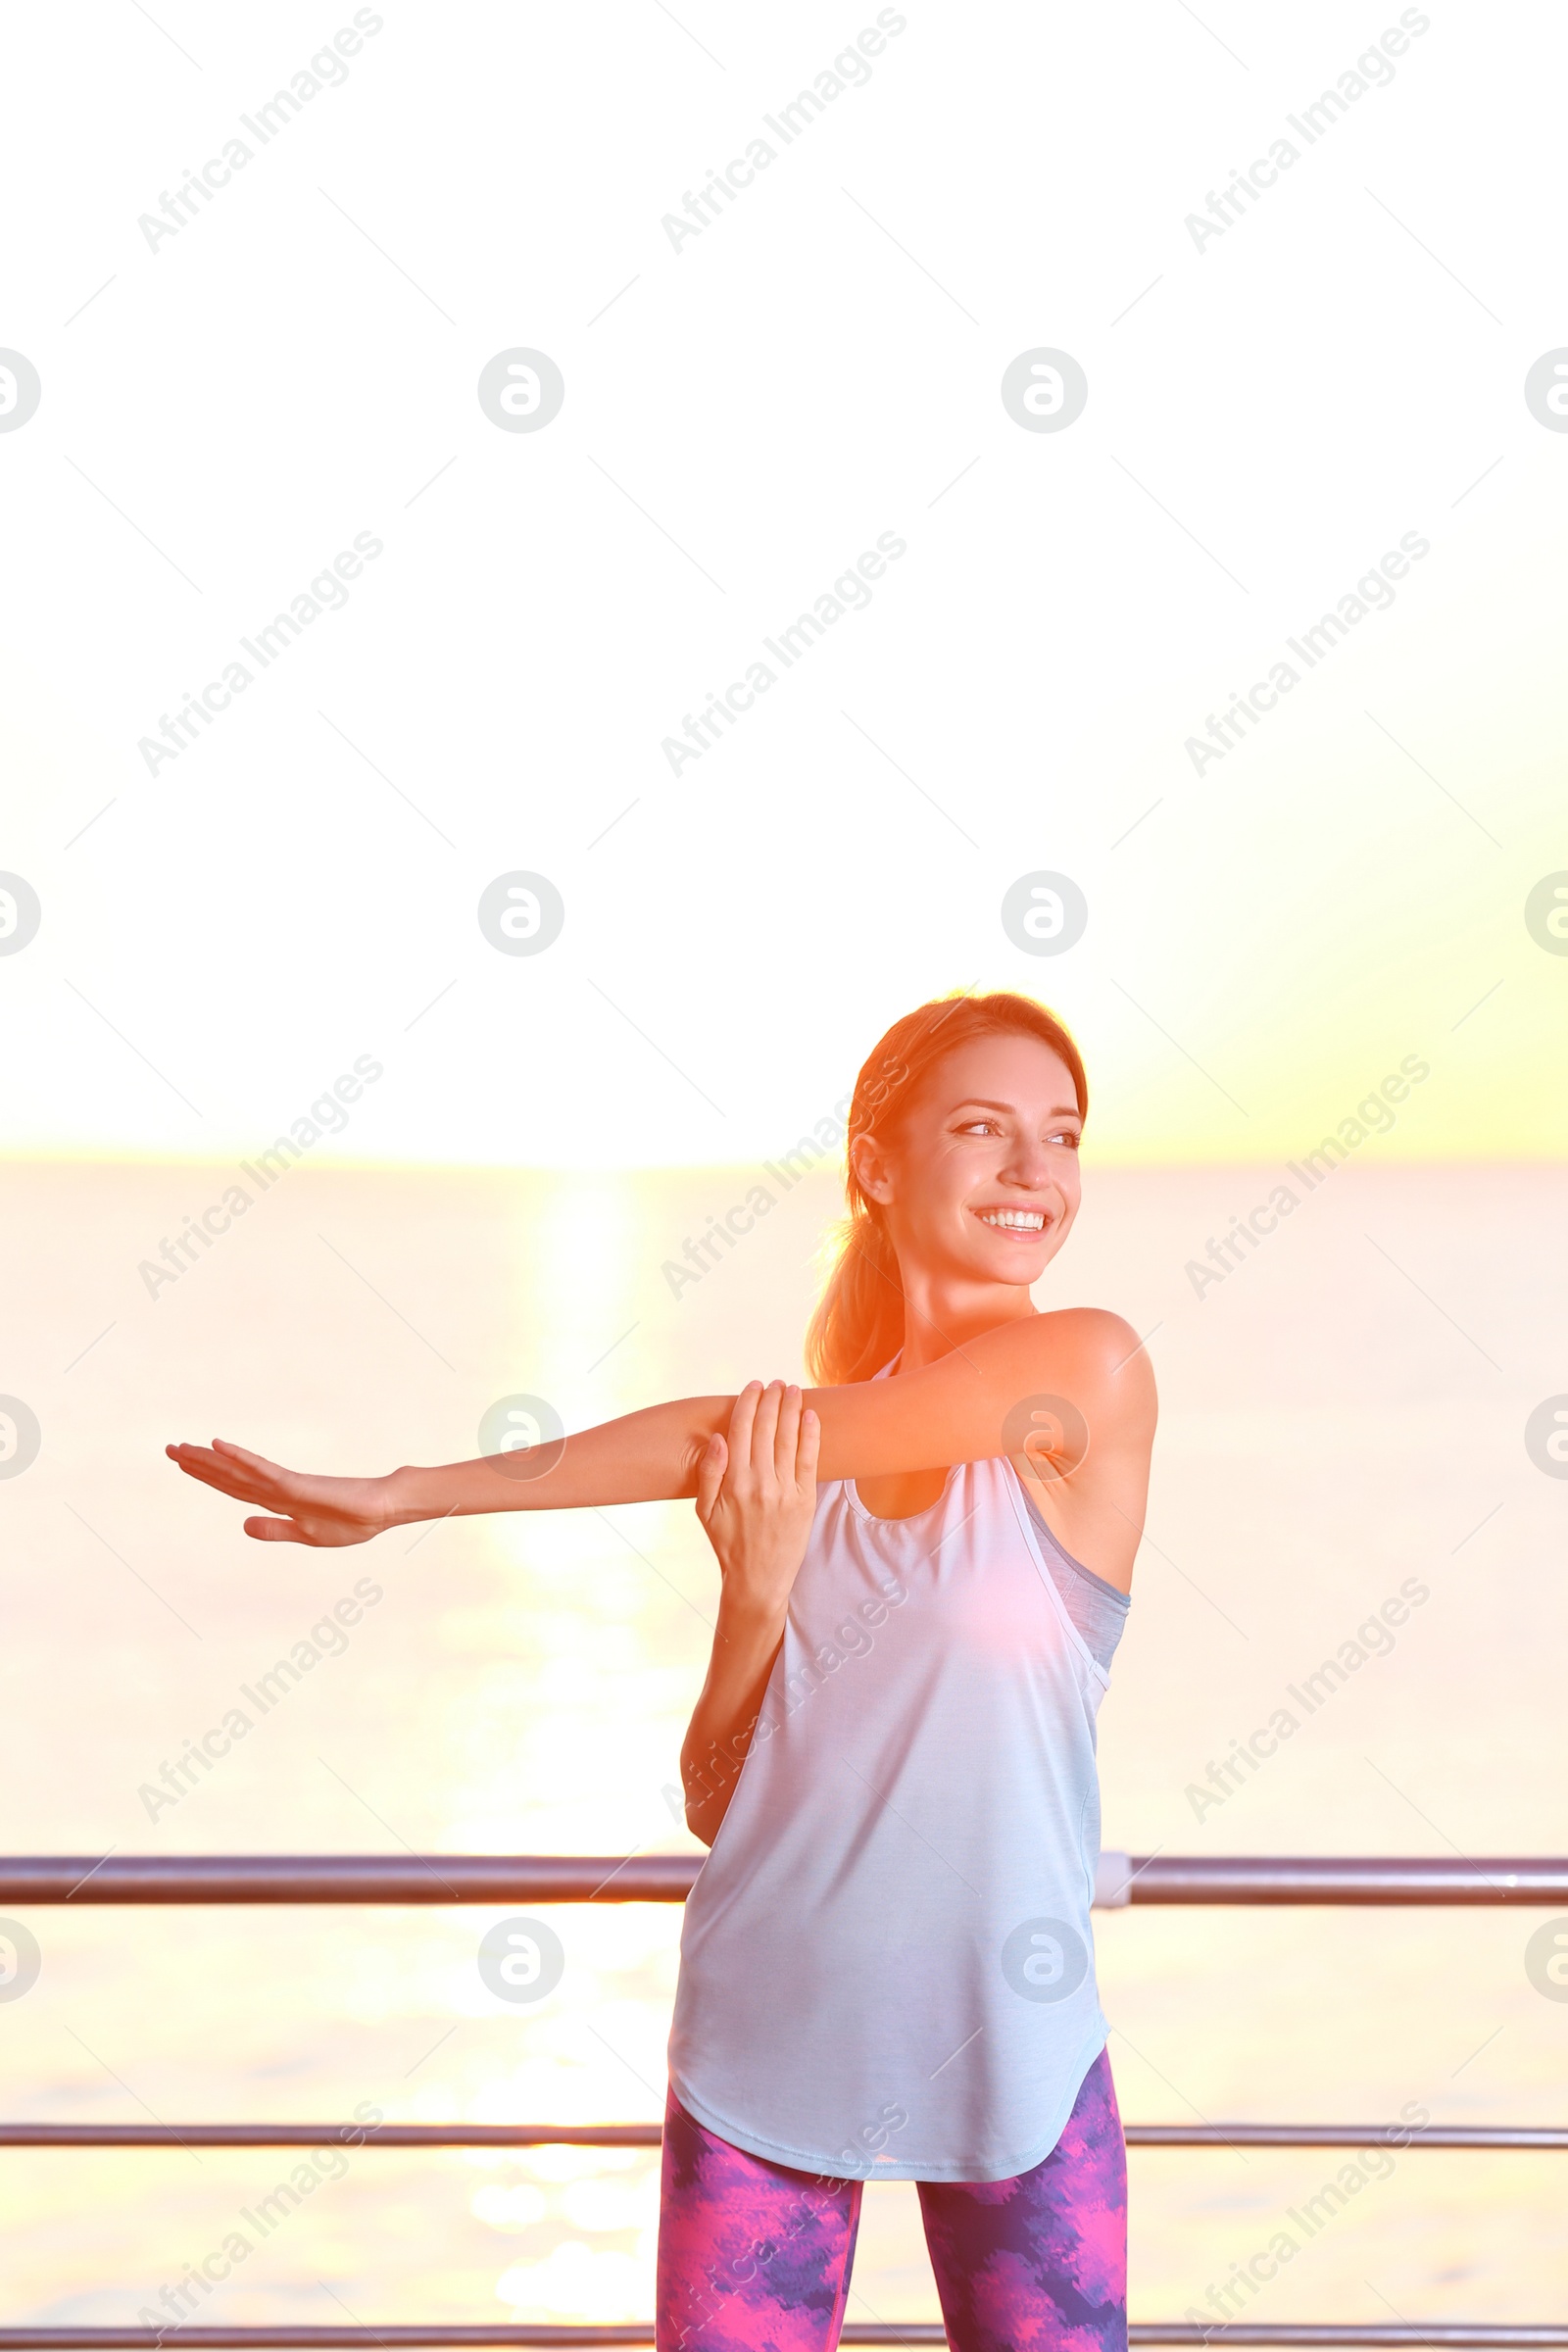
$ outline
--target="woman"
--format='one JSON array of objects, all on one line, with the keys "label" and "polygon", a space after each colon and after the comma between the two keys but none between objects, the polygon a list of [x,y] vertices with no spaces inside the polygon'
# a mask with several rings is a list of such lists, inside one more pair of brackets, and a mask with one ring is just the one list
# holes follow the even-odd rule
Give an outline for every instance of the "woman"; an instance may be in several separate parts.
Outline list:
[{"label": "woman", "polygon": [[940,999],[894,1024],[859,1073],[848,1125],[849,1225],[808,1343],[820,1384],[665,1402],[554,1444],[531,1479],[486,1459],[362,1480],[299,1477],[226,1444],[168,1448],[183,1470],[268,1513],[244,1523],[255,1538],[332,1545],[442,1515],[694,1497],[723,1573],[712,1658],[681,1756],[689,1824],[712,1850],[687,1907],[671,2043],[660,2256],[659,2345],[711,2352],[808,2352],[838,2343],[864,2179],[915,2180],[950,2340],[961,2352],[1125,2346],[1125,2158],[1094,1976],[1090,1912],[1100,1829],[1094,1729],[1140,1543],[1155,1409],[1152,1373],[1131,1327],[1102,1309],[1035,1310],[1030,1292],[1075,1220],[1087,1083],[1071,1037],[1032,999],[999,995]]}]

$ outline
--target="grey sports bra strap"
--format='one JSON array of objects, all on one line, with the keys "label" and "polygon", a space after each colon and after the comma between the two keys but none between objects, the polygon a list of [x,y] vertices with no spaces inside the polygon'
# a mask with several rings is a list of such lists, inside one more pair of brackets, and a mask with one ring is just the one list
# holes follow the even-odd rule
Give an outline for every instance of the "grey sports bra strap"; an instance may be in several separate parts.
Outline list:
[{"label": "grey sports bra strap", "polygon": [[1108,1670],[1130,1608],[1130,1597],[1069,1555],[1049,1526],[1027,1487],[1023,1487],[1024,1499],[1032,1522],[1040,1536],[1047,1565],[1069,1618],[1099,1664]]}]

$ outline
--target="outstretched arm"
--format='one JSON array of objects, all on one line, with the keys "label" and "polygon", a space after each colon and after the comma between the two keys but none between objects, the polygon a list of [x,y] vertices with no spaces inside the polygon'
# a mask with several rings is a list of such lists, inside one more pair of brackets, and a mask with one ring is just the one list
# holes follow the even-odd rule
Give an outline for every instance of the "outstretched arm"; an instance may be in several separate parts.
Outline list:
[{"label": "outstretched arm", "polygon": [[[820,1479],[867,1478],[1010,1454],[1062,1480],[1121,1457],[1146,1465],[1154,1413],[1152,1376],[1136,1335],[1120,1317],[1097,1309],[1070,1309],[1022,1319],[988,1331],[917,1372],[892,1379],[803,1392],[820,1421]],[[380,1478],[345,1479],[298,1475],[220,1440],[212,1446],[171,1446],[167,1451],[185,1473],[254,1507],[245,1531],[262,1540],[326,1544],[356,1544],[394,1526],[451,1516],[524,1509],[567,1508],[696,1496],[700,1462],[710,1439],[727,1429],[735,1398],[711,1395],[655,1405],[568,1437],[541,1452],[539,1475],[521,1477],[515,1456],[485,1457],[433,1468],[404,1467]]]},{"label": "outstretched arm", "polygon": [[518,1510],[577,1507],[695,1496],[698,1464],[710,1437],[725,1428],[734,1400],[730,1396],[674,1400],[538,1447],[539,1472],[519,1453],[497,1454],[431,1468],[408,1466],[378,1477],[347,1478],[295,1473],[220,1438],[209,1448],[186,1444],[169,1446],[165,1451],[184,1472],[265,1514],[246,1518],[245,1531],[257,1539],[334,1546],[359,1543],[391,1528],[423,1520]]}]

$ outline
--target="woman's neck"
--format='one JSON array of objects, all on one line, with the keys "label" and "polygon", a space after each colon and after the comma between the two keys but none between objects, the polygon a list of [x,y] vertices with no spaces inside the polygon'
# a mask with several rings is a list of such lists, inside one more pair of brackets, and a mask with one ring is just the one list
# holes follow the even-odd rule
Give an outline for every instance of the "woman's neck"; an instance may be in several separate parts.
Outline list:
[{"label": "woman's neck", "polygon": [[951,1287],[917,1277],[905,1283],[905,1328],[897,1374],[911,1373],[939,1360],[985,1332],[1037,1313],[1029,1289],[999,1285]]}]

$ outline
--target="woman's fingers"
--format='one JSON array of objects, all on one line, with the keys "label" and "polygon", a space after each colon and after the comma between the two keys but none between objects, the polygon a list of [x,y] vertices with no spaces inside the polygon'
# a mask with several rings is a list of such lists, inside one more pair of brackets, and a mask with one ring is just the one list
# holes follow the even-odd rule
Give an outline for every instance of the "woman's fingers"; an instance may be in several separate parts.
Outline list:
[{"label": "woman's fingers", "polygon": [[213,1457],[208,1456],[205,1449],[199,1448],[185,1442],[179,1442],[166,1446],[166,1454],[183,1469],[193,1469],[197,1464]]},{"label": "woman's fingers", "polygon": [[198,1461],[210,1472],[255,1485],[259,1489],[276,1490],[288,1482],[292,1475],[275,1463],[220,1439],[214,1439],[208,1447],[184,1443],[165,1448],[183,1467]]},{"label": "woman's fingers", "polygon": [[220,1439],[210,1448],[184,1444],[168,1446],[165,1452],[187,1474],[239,1501],[290,1508],[309,1499],[309,1480]]},{"label": "woman's fingers", "polygon": [[710,1520],[720,1491],[728,1458],[728,1450],[724,1437],[716,1431],[710,1439],[698,1463],[696,1504],[698,1516],[705,1526]]},{"label": "woman's fingers", "polygon": [[814,1490],[815,1485],[820,1435],[820,1420],[813,1408],[805,1408],[801,1414],[799,1440],[793,1475],[801,1490]]},{"label": "woman's fingers", "polygon": [[208,1449],[182,1445],[167,1446],[167,1453],[184,1473],[241,1500],[262,1500],[272,1492],[270,1486],[237,1470]]},{"label": "woman's fingers", "polygon": [[783,1383],[771,1382],[762,1390],[758,1401],[752,1436],[750,1466],[754,1474],[765,1482],[773,1476],[778,1424]]},{"label": "woman's fingers", "polygon": [[771,1468],[780,1487],[787,1488],[795,1483],[797,1453],[802,1407],[801,1391],[796,1384],[781,1386]]},{"label": "woman's fingers", "polygon": [[728,1455],[732,1464],[745,1465],[751,1458],[754,1422],[762,1391],[762,1383],[754,1381],[747,1384],[737,1396],[732,1407],[728,1439]]},{"label": "woman's fingers", "polygon": [[215,1437],[211,1442],[213,1450],[220,1455],[226,1455],[260,1473],[275,1475],[286,1475],[277,1464],[229,1441]]},{"label": "woman's fingers", "polygon": [[802,1416],[802,1393],[799,1387],[779,1380],[767,1384],[752,1381],[735,1400],[730,1423],[729,1465],[731,1491],[735,1490],[737,1479],[748,1473],[765,1488],[774,1489],[797,1485]]},{"label": "woman's fingers", "polygon": [[244,1532],[254,1539],[266,1542],[290,1542],[311,1545],[315,1541],[297,1523],[289,1519],[251,1517],[243,1521]]},{"label": "woman's fingers", "polygon": [[199,1467],[209,1475],[221,1476],[230,1480],[253,1482],[265,1471],[270,1471],[272,1466],[227,1458],[214,1446],[203,1446],[184,1442],[167,1447],[166,1452],[183,1467]]}]

